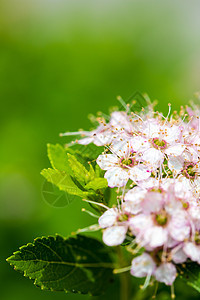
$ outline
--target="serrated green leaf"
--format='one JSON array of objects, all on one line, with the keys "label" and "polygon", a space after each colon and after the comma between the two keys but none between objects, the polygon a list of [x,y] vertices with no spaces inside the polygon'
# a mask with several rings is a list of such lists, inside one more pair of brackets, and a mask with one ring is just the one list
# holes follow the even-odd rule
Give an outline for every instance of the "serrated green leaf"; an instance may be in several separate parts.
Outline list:
[{"label": "serrated green leaf", "polygon": [[17,270],[23,272],[25,276],[33,280],[35,284],[43,289],[54,291],[61,291],[97,295],[102,294],[112,277],[112,273],[113,265],[107,247],[95,239],[78,235],[78,236],[65,239],[62,236],[37,238],[33,243],[22,247],[10,257],[6,260]]},{"label": "serrated green leaf", "polygon": [[72,195],[76,195],[82,197],[87,196],[88,194],[88,193],[83,191],[75,184],[70,175],[69,175],[63,171],[56,170],[49,168],[48,169],[44,169],[41,171],[41,175],[45,177],[48,182],[52,182],[51,183],[56,185],[59,189],[68,193]]},{"label": "serrated green leaf", "polygon": [[47,151],[49,159],[51,164],[54,169],[57,169],[61,171],[65,171],[66,173],[71,174],[71,170],[69,166],[68,161],[67,155],[65,149],[59,144],[54,145],[52,144],[48,144],[47,147]]},{"label": "serrated green leaf", "polygon": [[97,190],[106,188],[108,185],[107,179],[103,178],[95,178],[95,179],[89,182],[85,187],[85,189],[89,190],[90,189],[97,191],[95,190]]},{"label": "serrated green leaf", "polygon": [[78,182],[80,182],[83,186],[88,183],[91,179],[91,173],[77,160],[75,156],[68,153],[67,153],[69,165],[72,171],[74,176]]},{"label": "serrated green leaf", "polygon": [[177,266],[178,271],[179,275],[179,277],[187,283],[187,285],[191,286],[192,287],[200,293],[200,268],[199,264],[192,262],[188,262],[190,263],[187,263],[180,265]]}]

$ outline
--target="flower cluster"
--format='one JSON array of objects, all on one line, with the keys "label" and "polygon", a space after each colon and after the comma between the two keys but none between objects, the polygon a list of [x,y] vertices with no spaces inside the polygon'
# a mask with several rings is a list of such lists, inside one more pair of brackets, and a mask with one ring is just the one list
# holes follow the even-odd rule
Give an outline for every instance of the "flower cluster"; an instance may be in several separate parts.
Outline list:
[{"label": "flower cluster", "polygon": [[181,108],[180,113],[172,112],[170,104],[167,117],[155,110],[151,104],[146,109],[142,109],[140,113],[131,112],[128,105],[126,111],[116,111],[111,114],[110,119],[106,122],[104,118],[98,118],[99,126],[91,132],[83,131],[74,134],[81,134],[82,138],[75,142],[85,145],[93,143],[97,146],[104,146],[104,152],[98,156],[96,161],[100,168],[105,171],[104,177],[107,179],[109,188],[115,188],[117,193],[116,205],[110,207],[99,217],[99,225],[103,232],[103,242],[109,246],[116,246],[126,242],[127,248],[134,255],[131,268],[131,275],[138,277],[155,278],[158,282],[163,282],[167,285],[172,285],[177,275],[177,265],[191,260],[200,264],[200,204],[199,200],[200,194],[200,130],[199,111],[194,108]]}]

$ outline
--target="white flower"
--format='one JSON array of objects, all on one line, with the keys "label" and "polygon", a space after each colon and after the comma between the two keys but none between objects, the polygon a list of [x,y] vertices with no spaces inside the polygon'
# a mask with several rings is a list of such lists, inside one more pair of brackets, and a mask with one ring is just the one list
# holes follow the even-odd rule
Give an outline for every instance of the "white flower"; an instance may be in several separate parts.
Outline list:
[{"label": "white flower", "polygon": [[123,242],[126,237],[126,235],[128,228],[128,223],[129,215],[124,212],[120,212],[115,208],[111,208],[104,212],[104,213],[99,219],[99,223],[100,227],[104,229],[103,234],[103,240],[106,245],[111,246],[115,246],[119,245]]},{"label": "white flower", "polygon": [[185,146],[180,140],[181,134],[181,129],[178,125],[163,124],[154,119],[150,119],[143,122],[143,127],[141,132],[139,136],[133,137],[131,141],[133,150],[136,151],[140,151],[142,160],[149,165],[154,169],[161,166],[164,160],[166,155],[170,157],[170,156],[174,157],[179,156],[184,152]]},{"label": "white flower", "polygon": [[150,255],[146,253],[143,253],[143,254],[137,257],[132,260],[131,273],[133,276],[138,277],[149,277],[153,275],[155,277],[157,281],[165,283],[167,285],[172,285],[172,284],[176,278],[177,274],[175,266],[171,263],[161,263],[158,267]]},{"label": "white flower", "polygon": [[[176,264],[187,263],[187,259],[200,264],[200,110],[195,107],[187,109],[189,116],[185,115],[185,111],[182,107],[179,115],[176,111],[170,117],[170,107],[166,119],[161,113],[153,111],[153,106],[149,107],[149,112],[145,109],[137,114],[130,111],[128,104],[125,111],[116,111],[112,113],[108,122],[101,118],[96,119],[100,123],[96,130],[67,133],[62,135],[81,135],[81,139],[75,142],[85,145],[92,143],[98,146],[105,146],[104,151],[96,160],[100,168],[105,171],[104,176],[107,180],[110,188],[118,187],[116,207],[109,208],[98,218],[99,226],[102,230],[104,243],[109,246],[117,246],[122,244],[126,238],[130,239],[130,245],[126,248],[132,253],[144,249],[143,254],[132,259],[131,274],[137,277],[147,277],[145,283],[146,287],[152,275],[157,281],[172,285],[177,275]],[[104,204],[96,203],[105,208]]]},{"label": "white flower", "polygon": [[127,142],[122,144],[122,147],[119,146],[118,149],[116,143],[112,148],[114,154],[105,154],[101,155],[97,158],[97,162],[101,169],[106,170],[104,177],[108,180],[108,186],[113,187],[121,187],[125,185],[130,178],[133,182],[138,181],[144,180],[150,177],[151,173],[148,167],[144,165],[139,163],[131,150],[129,142]]},{"label": "white flower", "polygon": [[164,245],[168,243],[168,239],[171,238],[178,242],[184,241],[185,239],[189,238],[191,231],[191,226],[189,221],[189,217],[182,204],[179,199],[176,198],[172,191],[169,190],[168,193],[164,192],[150,192],[146,193],[143,201],[141,201],[142,212],[131,218],[129,222],[129,226],[133,233],[136,237],[136,241],[140,244],[146,247],[147,246],[153,248],[159,247]]}]

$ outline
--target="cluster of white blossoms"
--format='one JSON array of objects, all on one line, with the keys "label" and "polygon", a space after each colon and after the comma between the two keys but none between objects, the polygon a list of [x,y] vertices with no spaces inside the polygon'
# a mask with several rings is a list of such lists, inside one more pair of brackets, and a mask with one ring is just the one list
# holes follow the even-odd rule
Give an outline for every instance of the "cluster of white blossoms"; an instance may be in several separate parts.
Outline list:
[{"label": "cluster of white blossoms", "polygon": [[167,285],[172,285],[177,275],[177,266],[190,260],[200,264],[200,135],[200,126],[199,111],[195,108],[181,108],[180,113],[171,112],[171,105],[166,118],[160,112],[154,111],[153,106],[149,105],[147,110],[142,109],[138,114],[130,111],[128,105],[126,111],[116,111],[111,114],[110,119],[106,122],[104,118],[99,118],[99,125],[96,130],[81,132],[83,138],[76,142],[85,145],[92,143],[98,146],[104,146],[104,152],[98,157],[96,161],[100,168],[105,171],[105,177],[110,188],[117,188],[117,195],[116,205],[106,210],[99,219],[99,225],[103,230],[103,242],[109,246],[116,246],[129,241],[128,249],[134,254],[131,269],[131,275],[138,277],[155,278],[158,282],[163,282]]}]

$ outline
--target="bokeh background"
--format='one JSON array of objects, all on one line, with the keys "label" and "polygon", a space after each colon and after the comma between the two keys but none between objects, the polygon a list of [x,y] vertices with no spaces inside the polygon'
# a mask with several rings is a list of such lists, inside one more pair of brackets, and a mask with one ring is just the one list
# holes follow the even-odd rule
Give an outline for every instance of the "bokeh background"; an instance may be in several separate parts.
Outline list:
[{"label": "bokeh background", "polygon": [[[80,211],[82,205],[78,200],[61,209],[52,207],[45,202],[41,194],[43,180],[40,174],[40,169],[50,166],[46,154],[46,144],[59,142],[64,143],[64,139],[59,138],[58,133],[65,131],[73,131],[79,128],[90,129],[90,124],[86,116],[99,110],[107,113],[109,107],[117,104],[116,96],[120,95],[126,100],[134,91],[147,92],[152,100],[159,99],[159,109],[167,110],[167,103],[171,102],[174,108],[187,103],[200,88],[200,4],[198,0],[157,1],[150,0],[0,0],[0,163],[0,237],[1,241],[0,254],[0,272],[1,300],[16,299],[60,300],[65,299],[88,299],[88,296],[83,296],[60,293],[41,292],[30,281],[14,271],[5,261],[18,247],[31,241],[37,236],[59,233],[67,236],[73,231],[93,223],[93,219]],[[177,283],[177,299],[200,299],[198,295],[189,288]],[[119,299],[118,285],[114,285],[112,293],[108,294],[111,299]],[[163,300],[171,297],[164,290],[158,297]],[[138,295],[133,299],[142,299],[144,296]]]}]

